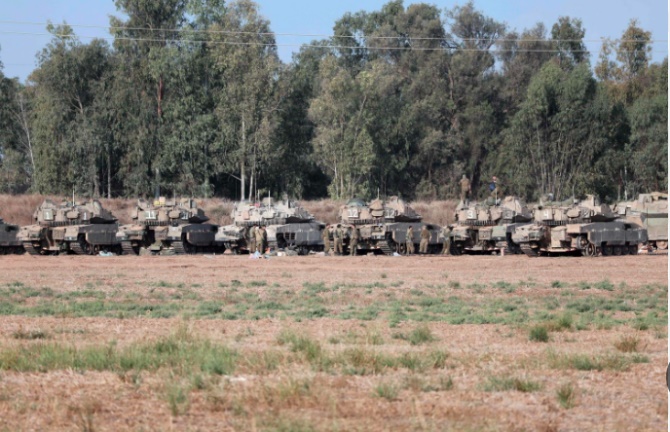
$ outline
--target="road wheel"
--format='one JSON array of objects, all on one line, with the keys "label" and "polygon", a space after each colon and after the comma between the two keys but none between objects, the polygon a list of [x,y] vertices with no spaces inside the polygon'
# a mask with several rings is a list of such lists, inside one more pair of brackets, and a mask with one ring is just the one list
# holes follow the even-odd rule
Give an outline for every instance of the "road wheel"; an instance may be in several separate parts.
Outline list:
[{"label": "road wheel", "polygon": [[586,245],[586,246],[584,249],[584,255],[590,257],[595,257],[597,254],[597,249],[594,244],[590,243]]},{"label": "road wheel", "polygon": [[656,241],[656,247],[661,250],[666,250],[668,247],[668,242],[666,241]]},{"label": "road wheel", "polygon": [[630,245],[628,248],[628,253],[631,255],[637,255],[638,253],[638,246],[636,245]]},{"label": "road wheel", "polygon": [[618,256],[622,255],[622,250],[621,246],[613,246],[613,255]]}]

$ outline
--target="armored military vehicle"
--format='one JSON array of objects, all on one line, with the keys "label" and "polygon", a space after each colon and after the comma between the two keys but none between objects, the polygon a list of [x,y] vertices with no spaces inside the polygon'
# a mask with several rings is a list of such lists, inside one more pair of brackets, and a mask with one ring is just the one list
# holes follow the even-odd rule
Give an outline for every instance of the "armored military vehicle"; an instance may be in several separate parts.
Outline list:
[{"label": "armored military vehicle", "polygon": [[367,204],[362,199],[354,198],[341,208],[340,223],[345,230],[344,246],[347,250],[349,243],[349,232],[355,227],[359,232],[358,250],[364,253],[368,252],[381,253],[388,255],[405,252],[407,231],[410,225],[413,229],[413,242],[418,252],[422,227],[426,226],[431,235],[429,240],[428,253],[439,253],[443,245],[440,236],[441,228],[437,225],[423,223],[421,215],[395,195],[387,200],[376,199]]},{"label": "armored military vehicle", "polygon": [[534,222],[516,229],[512,236],[513,241],[518,244],[526,255],[531,256],[561,254],[574,254],[586,256],[636,254],[639,246],[647,241],[647,231],[638,225],[624,220],[617,219],[618,215],[608,206],[600,203],[594,196],[590,195],[584,200],[567,203],[550,203],[537,205],[534,211]]},{"label": "armored military vehicle", "polygon": [[313,251],[323,251],[322,231],[325,227],[324,223],[315,221],[313,216],[296,202],[285,197],[280,201],[276,201],[269,196],[256,203],[242,202],[236,203],[232,212],[233,224],[220,227],[216,237],[217,241],[222,243],[235,254],[249,252],[250,235],[253,227],[265,227],[268,247],[275,250],[291,250],[303,255]]},{"label": "armored military vehicle", "polygon": [[508,196],[501,200],[495,200],[491,198],[481,203],[473,202],[465,203],[461,201],[457,207],[455,215],[456,220],[451,233],[452,241],[451,240],[452,253],[457,254],[498,253],[502,251],[506,253],[522,253],[519,245],[512,240],[512,235],[516,229],[531,222],[532,218],[532,213],[523,201],[514,196]]},{"label": "armored military vehicle", "polygon": [[120,253],[120,245],[116,238],[116,233],[118,228],[117,219],[108,211],[103,208],[99,201],[95,200],[82,203],[68,202],[57,204],[47,199],[36,209],[33,215],[34,224],[20,228],[18,237],[27,252],[32,255],[45,254],[71,253],[83,255],[95,254],[101,251]]},{"label": "armored military vehicle", "polygon": [[637,200],[629,202],[625,202],[621,203],[616,206],[616,211],[619,216],[646,229],[648,237],[648,243],[650,247],[661,250],[667,250],[668,244],[668,193],[653,192],[648,194],[640,194]]},{"label": "armored military vehicle", "polygon": [[209,219],[193,199],[168,200],[164,197],[159,197],[151,203],[144,200],[139,200],[136,208],[131,215],[133,223],[121,226],[116,235],[117,241],[121,244],[124,254],[135,255],[142,253],[164,254],[224,253],[225,249],[222,243],[217,243],[215,237],[219,226],[206,223]]},{"label": "armored military vehicle", "polygon": [[25,252],[22,243],[18,238],[19,226],[5,223],[1,217],[0,220],[0,254],[19,254]]}]

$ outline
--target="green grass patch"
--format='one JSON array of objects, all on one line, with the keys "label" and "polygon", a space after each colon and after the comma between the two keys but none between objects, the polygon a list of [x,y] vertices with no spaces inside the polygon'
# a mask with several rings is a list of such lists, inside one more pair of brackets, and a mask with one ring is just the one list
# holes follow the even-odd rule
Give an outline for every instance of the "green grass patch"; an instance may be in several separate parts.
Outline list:
[{"label": "green grass patch", "polygon": [[488,392],[505,391],[517,391],[526,393],[540,390],[543,387],[538,383],[534,381],[516,377],[500,377],[490,376],[482,386],[483,390]]}]

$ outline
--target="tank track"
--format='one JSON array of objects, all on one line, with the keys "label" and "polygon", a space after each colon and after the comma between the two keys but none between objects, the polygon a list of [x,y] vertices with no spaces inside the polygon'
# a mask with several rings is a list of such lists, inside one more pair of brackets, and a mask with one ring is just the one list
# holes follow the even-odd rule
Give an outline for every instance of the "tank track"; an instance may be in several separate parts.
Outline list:
[{"label": "tank track", "polygon": [[176,241],[172,243],[172,246],[176,255],[182,255],[186,254],[183,243],[182,241]]},{"label": "tank track", "polygon": [[70,242],[69,245],[70,250],[76,254],[77,255],[87,255],[87,254],[81,246],[78,241],[74,241],[76,242]]},{"label": "tank track", "polygon": [[381,250],[384,255],[392,256],[394,251],[391,249],[390,244],[390,240],[386,240],[379,243],[380,250]]},{"label": "tank track", "polygon": [[29,255],[33,255],[35,256],[40,255],[40,251],[33,246],[32,242],[23,242],[23,246],[26,251]]},{"label": "tank track", "polygon": [[539,255],[538,251],[535,249],[531,248],[529,243],[523,243],[519,245],[522,252],[529,257],[538,257]]},{"label": "tank track", "polygon": [[137,254],[130,241],[123,241],[121,242],[122,254],[125,255],[137,255]]}]

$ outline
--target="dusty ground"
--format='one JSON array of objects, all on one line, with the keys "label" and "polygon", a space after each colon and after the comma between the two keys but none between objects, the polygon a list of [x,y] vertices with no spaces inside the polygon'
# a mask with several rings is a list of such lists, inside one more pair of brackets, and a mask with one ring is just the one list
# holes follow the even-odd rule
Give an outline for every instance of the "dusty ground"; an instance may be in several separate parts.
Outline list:
[{"label": "dusty ground", "polygon": [[[286,257],[261,260],[229,255],[180,257],[58,257],[0,256],[0,428],[7,430],[430,430],[665,430],[667,426],[667,391],[663,380],[667,359],[667,255],[596,258],[456,257]],[[114,351],[158,340],[181,332],[236,351],[235,371],[214,375],[184,373],[186,365],[139,371],[71,366],[22,371],[7,360],[10,352],[47,344],[76,348],[105,346]],[[287,334],[306,338],[317,353],[295,348],[285,341]],[[542,324],[549,330],[547,343],[529,340],[529,329]],[[431,336],[413,345],[410,335],[419,328]],[[593,360],[595,367],[576,366],[575,358]],[[440,357],[429,366],[417,366],[417,361]],[[375,356],[396,361],[384,364],[369,360]]]}]

